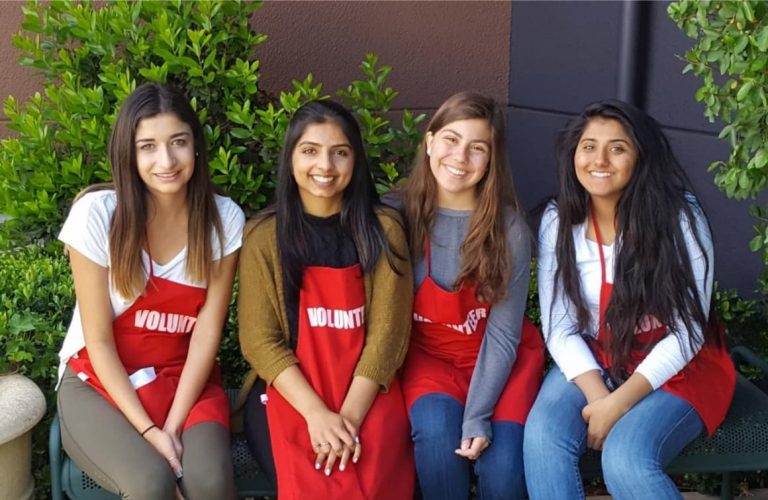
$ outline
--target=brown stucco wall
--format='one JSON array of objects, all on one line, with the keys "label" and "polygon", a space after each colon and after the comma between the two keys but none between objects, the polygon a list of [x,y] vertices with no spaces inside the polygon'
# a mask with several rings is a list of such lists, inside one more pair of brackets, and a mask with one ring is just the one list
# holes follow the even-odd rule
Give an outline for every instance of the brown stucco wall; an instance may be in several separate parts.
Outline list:
[{"label": "brown stucco wall", "polygon": [[263,68],[263,87],[269,89],[288,89],[291,79],[303,79],[310,70],[330,94],[361,74],[358,67],[366,52],[376,52],[380,61],[393,67],[390,83],[400,94],[395,104],[398,108],[423,109],[435,108],[448,96],[458,91],[471,89],[490,94],[506,106],[508,85],[511,2],[458,1],[454,2],[422,1],[398,2],[384,1],[332,2],[287,1],[283,2],[268,2],[254,15],[252,23],[255,30],[269,36],[268,41],[257,49]]},{"label": "brown stucco wall", "polygon": [[[0,2],[0,102],[4,103],[7,96],[12,95],[22,103],[37,91],[41,90],[40,79],[30,70],[18,65],[17,60],[19,53],[17,49],[12,46],[12,36],[20,31],[23,18],[21,7],[26,3],[17,1]],[[7,120],[0,105],[0,138],[6,137],[9,133],[5,126]]]},{"label": "brown stucco wall", "polygon": [[[272,92],[291,89],[291,79],[303,79],[311,71],[317,80],[324,83],[324,90],[331,95],[362,74],[358,68],[366,52],[378,53],[380,62],[394,67],[389,84],[400,93],[395,103],[396,109],[406,108],[430,112],[448,96],[460,90],[471,89],[490,94],[506,106],[507,102],[511,3],[474,1],[357,1],[353,2],[267,1],[251,20],[254,28],[270,37],[256,52],[262,63],[262,88]],[[40,88],[40,78],[17,63],[18,52],[11,44],[11,36],[21,29],[23,1],[0,2],[0,100],[11,94],[22,102]],[[7,136],[6,119],[0,109],[0,137]]]}]

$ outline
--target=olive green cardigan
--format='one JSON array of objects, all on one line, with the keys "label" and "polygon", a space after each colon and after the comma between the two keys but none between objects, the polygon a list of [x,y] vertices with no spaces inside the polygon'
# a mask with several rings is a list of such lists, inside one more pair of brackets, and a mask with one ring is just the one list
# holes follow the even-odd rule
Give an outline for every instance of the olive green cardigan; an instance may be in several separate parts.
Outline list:
[{"label": "olive green cardigan", "polygon": [[[299,362],[289,344],[289,326],[284,298],[283,277],[277,246],[275,216],[249,224],[245,231],[245,237],[239,260],[239,300],[238,305],[239,339],[243,355],[251,366],[239,398],[241,404],[258,376],[270,384],[283,370]],[[394,258],[400,275],[392,270],[384,253],[379,259],[373,270],[364,276],[366,302],[364,346],[354,374],[372,379],[386,390],[403,361],[409,344],[412,316],[413,290],[412,271],[406,239],[399,215],[391,209],[379,208],[377,214],[393,251],[403,259]]]}]

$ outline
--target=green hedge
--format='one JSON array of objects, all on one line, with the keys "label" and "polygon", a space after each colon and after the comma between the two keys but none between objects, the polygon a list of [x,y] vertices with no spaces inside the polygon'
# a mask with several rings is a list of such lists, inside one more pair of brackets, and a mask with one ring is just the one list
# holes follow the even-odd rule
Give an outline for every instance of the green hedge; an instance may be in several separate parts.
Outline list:
[{"label": "green hedge", "polygon": [[[0,212],[14,218],[0,227],[0,239],[6,247],[23,242],[49,240],[58,230],[74,196],[83,186],[111,179],[106,152],[108,136],[121,102],[137,85],[148,81],[170,83],[190,98],[205,127],[212,179],[250,214],[264,205],[272,192],[279,153],[287,124],[293,112],[307,101],[328,97],[312,74],[294,81],[290,90],[276,92],[260,88],[260,65],[253,49],[262,49],[267,37],[252,29],[251,16],[261,6],[261,2],[212,0],[203,2],[169,1],[112,1],[95,3],[66,0],[42,3],[34,0],[24,7],[23,31],[13,37],[13,44],[21,51],[20,64],[35,69],[44,78],[44,90],[22,104],[11,96],[5,101],[4,112],[17,136],[0,141]],[[379,64],[376,56],[368,53],[361,64],[362,76],[337,92],[337,96],[358,114],[379,190],[383,191],[398,181],[421,137],[417,125],[425,118],[403,111],[399,125],[393,125],[387,117],[397,93],[386,85],[392,68]]]}]

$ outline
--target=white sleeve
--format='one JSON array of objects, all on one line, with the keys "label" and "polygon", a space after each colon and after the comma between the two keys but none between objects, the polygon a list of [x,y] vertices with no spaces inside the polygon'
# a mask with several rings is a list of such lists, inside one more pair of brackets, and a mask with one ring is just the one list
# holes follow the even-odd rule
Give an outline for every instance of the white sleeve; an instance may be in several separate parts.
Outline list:
[{"label": "white sleeve", "polygon": [[539,253],[537,263],[537,275],[542,327],[543,333],[549,352],[568,381],[590,370],[602,370],[581,335],[577,333],[577,324],[575,307],[565,294],[561,286],[553,303],[556,285],[554,280],[557,267],[556,247],[559,218],[556,206],[551,203],[547,208],[542,218],[539,231]]},{"label": "white sleeve", "polygon": [[[223,246],[224,256],[229,255],[239,249],[242,245],[242,237],[245,221],[245,217],[243,212],[237,204],[229,198],[217,196],[216,199],[222,225],[225,240]],[[218,236],[214,231],[214,244],[213,248],[214,256],[214,260],[221,258]]]},{"label": "white sleeve", "polygon": [[114,205],[114,194],[110,191],[96,191],[85,195],[74,203],[58,237],[62,242],[102,267],[109,267],[109,250],[108,246],[109,232]]},{"label": "white sleeve", "polygon": [[[670,334],[657,343],[637,368],[636,372],[641,373],[649,382],[655,390],[685,367],[687,363],[691,361],[701,348],[701,342],[694,340],[692,346],[689,339],[702,339],[703,335],[698,325],[694,324],[695,332],[688,332],[683,322],[678,320],[675,327],[686,337],[681,343],[676,335]],[[680,223],[682,228],[694,278],[696,283],[696,287],[705,316],[709,313],[713,282],[714,255],[712,237],[705,217],[700,208],[692,203],[691,208],[695,218],[696,229],[701,241],[701,246],[696,242],[695,233],[689,220],[682,214]]]}]

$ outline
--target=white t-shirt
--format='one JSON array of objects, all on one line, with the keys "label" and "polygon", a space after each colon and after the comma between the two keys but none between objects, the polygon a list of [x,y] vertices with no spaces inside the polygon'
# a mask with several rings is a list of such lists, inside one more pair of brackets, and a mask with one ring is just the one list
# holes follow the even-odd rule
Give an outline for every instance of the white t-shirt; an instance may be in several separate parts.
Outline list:
[{"label": "white t-shirt", "polygon": [[[541,312],[542,327],[548,350],[568,381],[590,370],[602,370],[582,336],[597,338],[598,331],[601,278],[600,258],[597,243],[586,238],[586,222],[573,227],[573,236],[577,267],[583,296],[590,314],[590,323],[587,330],[575,335],[577,321],[575,307],[558,284],[560,290],[554,303],[552,299],[555,288],[554,278],[557,267],[556,247],[559,219],[557,205],[550,203],[542,218],[539,233],[539,254],[537,264],[538,287]],[[685,216],[681,215],[680,222],[703,310],[708,314],[712,290],[714,259],[711,235],[704,214],[691,196],[691,206],[702,248],[696,242],[692,227]],[[688,342],[679,342],[675,335],[668,335],[656,344],[636,369],[656,389],[681,370],[695,355],[702,346],[697,342],[692,349]],[[606,263],[606,281],[613,284],[615,263],[614,256],[616,243],[602,246]],[[686,328],[681,320],[677,324],[678,331],[685,332]],[[694,337],[702,337],[697,330]]]},{"label": "white t-shirt", "polygon": [[[116,193],[112,190],[102,190],[86,194],[74,204],[63,226],[58,238],[67,245],[102,267],[110,268],[109,235],[110,225],[116,202]],[[215,199],[224,232],[223,253],[225,257],[239,249],[242,243],[242,233],[245,221],[243,211],[230,199],[216,194]],[[72,319],[60,351],[59,381],[70,358],[85,346],[85,342],[78,304],[76,303]],[[206,282],[194,282],[187,277],[185,271],[187,248],[185,247],[166,264],[161,265],[153,261],[152,266],[155,276],[179,283],[202,288],[206,287]],[[112,275],[110,271],[109,276],[109,297],[112,308],[112,317],[116,318],[130,307],[135,299],[125,299],[112,288]],[[221,254],[218,235],[214,230],[212,237],[212,249],[214,260],[221,259]],[[149,270],[149,255],[142,249],[142,258],[145,269]]]}]

